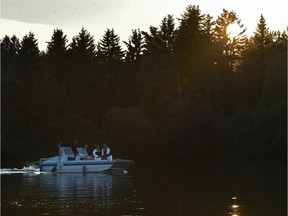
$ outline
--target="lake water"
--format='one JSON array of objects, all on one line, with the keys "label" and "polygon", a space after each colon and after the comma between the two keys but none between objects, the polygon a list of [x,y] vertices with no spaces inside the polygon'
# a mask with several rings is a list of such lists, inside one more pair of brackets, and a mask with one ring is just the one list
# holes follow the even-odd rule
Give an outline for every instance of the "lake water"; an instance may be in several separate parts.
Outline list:
[{"label": "lake water", "polygon": [[287,188],[286,163],[268,164],[240,162],[210,162],[162,161],[136,162],[127,172],[106,172],[94,174],[58,174],[33,172],[29,173],[25,170],[1,169],[1,215],[112,215],[134,215],[209,216],[239,215],[244,216],[287,216]]}]

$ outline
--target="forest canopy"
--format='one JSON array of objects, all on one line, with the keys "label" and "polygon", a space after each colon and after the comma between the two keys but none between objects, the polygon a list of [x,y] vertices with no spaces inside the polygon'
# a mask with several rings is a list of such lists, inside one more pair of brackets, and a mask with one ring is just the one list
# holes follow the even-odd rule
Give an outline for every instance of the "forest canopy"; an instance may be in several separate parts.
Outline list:
[{"label": "forest canopy", "polygon": [[[34,33],[30,32],[21,39],[7,35],[1,39],[1,94],[2,136],[1,148],[2,166],[9,166],[15,160],[20,164],[26,161],[57,154],[57,144],[60,142],[69,147],[76,138],[82,144],[88,144],[90,153],[95,144],[101,145],[106,141],[113,151],[114,157],[124,157],[132,159],[225,159],[285,160],[287,151],[287,32],[270,31],[262,14],[252,37],[245,36],[245,27],[235,12],[224,9],[218,17],[214,18],[207,14],[203,14],[198,6],[189,5],[178,20],[171,15],[165,16],[159,26],[151,26],[148,32],[133,28],[127,41],[122,41],[113,28],[106,30],[98,42],[84,27],[73,37],[72,42],[68,43],[67,36],[61,29],[55,28],[45,51],[40,52]],[[228,27],[232,25],[237,26],[232,34]]]}]

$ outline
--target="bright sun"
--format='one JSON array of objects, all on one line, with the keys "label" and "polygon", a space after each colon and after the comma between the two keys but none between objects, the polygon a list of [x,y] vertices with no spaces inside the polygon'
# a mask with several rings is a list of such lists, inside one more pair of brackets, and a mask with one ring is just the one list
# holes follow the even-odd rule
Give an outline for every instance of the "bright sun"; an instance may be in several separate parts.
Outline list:
[{"label": "bright sun", "polygon": [[236,23],[233,23],[228,25],[226,30],[227,34],[228,37],[231,38],[231,39],[236,37],[240,34],[241,30],[240,26]]}]

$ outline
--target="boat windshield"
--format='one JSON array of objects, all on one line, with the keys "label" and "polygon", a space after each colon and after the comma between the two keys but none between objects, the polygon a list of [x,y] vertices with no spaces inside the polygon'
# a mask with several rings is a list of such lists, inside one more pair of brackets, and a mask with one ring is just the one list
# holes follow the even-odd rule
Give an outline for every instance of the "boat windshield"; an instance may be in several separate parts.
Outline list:
[{"label": "boat windshield", "polygon": [[86,149],[79,147],[77,147],[78,154],[81,156],[85,156],[84,157],[88,156],[88,154],[86,150]]},{"label": "boat windshield", "polygon": [[62,147],[61,150],[62,148],[62,152],[64,156],[66,156],[70,157],[70,156],[74,157],[74,154],[71,148],[69,147]]}]

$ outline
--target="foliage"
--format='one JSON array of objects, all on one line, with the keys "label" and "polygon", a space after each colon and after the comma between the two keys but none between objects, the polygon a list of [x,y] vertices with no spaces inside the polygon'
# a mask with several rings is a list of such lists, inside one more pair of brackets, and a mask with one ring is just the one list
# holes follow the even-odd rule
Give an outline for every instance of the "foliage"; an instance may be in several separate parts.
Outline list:
[{"label": "foliage", "polygon": [[[63,30],[55,29],[45,52],[40,53],[35,35],[31,31],[20,40],[15,36],[5,36],[1,41],[1,73],[2,159],[2,166],[11,165],[16,158],[20,164],[28,160],[37,160],[43,156],[48,156],[57,152],[57,145],[60,141],[69,147],[76,138],[81,144],[100,145],[105,141],[110,145],[115,157],[124,157],[138,159],[227,159],[286,160],[286,151],[287,63],[287,33],[278,31],[269,31],[265,18],[261,15],[253,36],[248,39],[245,35],[245,29],[236,13],[224,9],[220,15],[215,19],[208,14],[203,14],[198,6],[189,5],[178,20],[179,25],[170,14],[164,17],[158,27],[151,26],[147,32],[134,28],[125,44],[126,50],[122,49],[119,36],[111,29],[107,29],[100,41],[95,43],[94,37],[83,27],[69,45]],[[240,30],[235,36],[231,37],[227,34],[227,28],[232,23],[237,24]]]},{"label": "foliage", "polygon": [[265,73],[264,86],[263,85],[262,102],[266,105],[271,105],[279,103],[286,101],[287,97],[287,54],[286,52],[284,53],[279,53],[275,54],[270,61],[267,66],[264,73]]},{"label": "foliage", "polygon": [[98,43],[97,48],[97,55],[100,62],[101,63],[105,65],[113,64],[114,62],[118,62],[122,60],[123,56],[123,52],[121,47],[119,43],[121,41],[120,40],[119,36],[114,33],[114,29],[107,29],[107,30],[103,36],[103,39]]},{"label": "foliage", "polygon": [[48,43],[46,56],[47,54],[48,68],[49,72],[53,78],[54,79],[61,85],[65,85],[65,81],[67,72],[66,65],[68,60],[67,51],[67,43],[68,41],[62,30],[58,29],[54,29],[52,37],[51,36],[51,41]]},{"label": "foliage", "polygon": [[[153,148],[153,136],[155,129],[152,122],[146,115],[142,110],[133,107],[121,108],[112,107],[109,111],[104,117],[102,124],[102,129],[107,142],[111,143],[113,147],[115,153],[120,156],[140,157],[144,159],[146,157],[152,157],[149,154]],[[143,148],[139,148],[140,145]]]},{"label": "foliage", "polygon": [[[238,17],[234,11],[228,11],[224,9],[223,10],[223,11],[216,21],[215,33],[217,37],[217,41],[219,44],[219,51],[220,59],[225,61],[220,62],[224,64],[224,66],[228,67],[233,70],[235,70],[235,66],[237,66],[238,65],[241,58],[241,54],[243,50],[245,47],[246,37],[244,34],[246,30],[247,29],[243,29],[244,27],[245,26],[241,24],[241,20]],[[239,28],[239,33],[236,35],[232,37],[228,35],[227,30],[228,26],[232,24],[237,24]],[[225,58],[222,57],[223,54]]]},{"label": "foliage", "polygon": [[143,50],[143,38],[139,29],[133,29],[132,32],[132,34],[129,39],[128,42],[124,41],[124,43],[127,47],[125,58],[127,62],[133,62],[138,61],[142,58],[141,57]]}]

